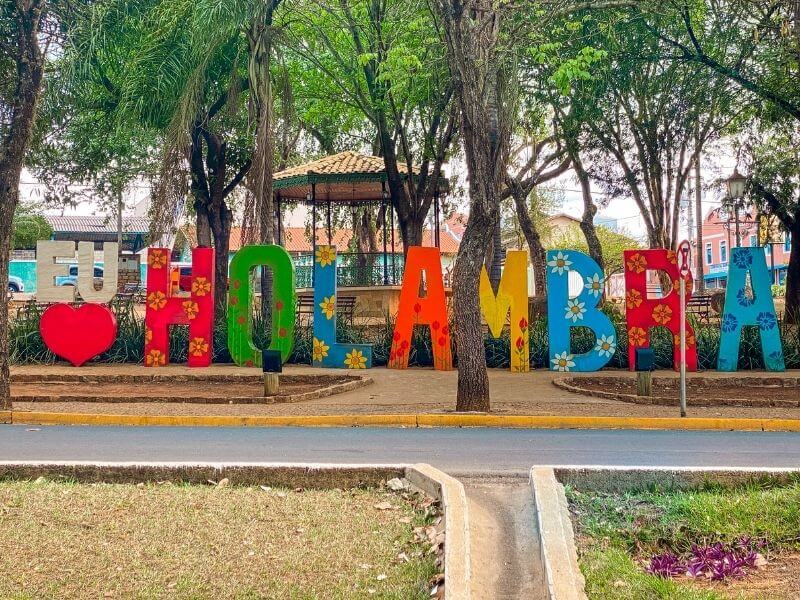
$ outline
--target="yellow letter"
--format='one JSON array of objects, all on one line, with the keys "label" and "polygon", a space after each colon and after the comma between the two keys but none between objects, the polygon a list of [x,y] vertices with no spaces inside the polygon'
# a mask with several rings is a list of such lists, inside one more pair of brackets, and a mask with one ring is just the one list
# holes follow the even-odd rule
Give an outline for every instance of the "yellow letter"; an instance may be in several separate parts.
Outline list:
[{"label": "yellow letter", "polygon": [[511,368],[512,372],[526,372],[530,370],[529,353],[529,323],[527,283],[528,252],[524,251],[507,251],[505,267],[503,271],[497,294],[494,294],[485,268],[482,269],[480,285],[480,305],[492,336],[496,338],[500,337],[507,316],[510,311]]}]

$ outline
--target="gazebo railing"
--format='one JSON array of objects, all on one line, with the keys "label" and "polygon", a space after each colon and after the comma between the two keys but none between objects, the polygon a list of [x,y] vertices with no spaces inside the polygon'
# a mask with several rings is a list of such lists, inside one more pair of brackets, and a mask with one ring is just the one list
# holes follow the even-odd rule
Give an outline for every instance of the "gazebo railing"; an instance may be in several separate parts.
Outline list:
[{"label": "gazebo railing", "polygon": [[[387,255],[384,267],[384,253],[339,253],[337,259],[337,286],[342,287],[365,287],[389,285],[398,285],[402,284],[403,268],[403,255]],[[303,264],[303,256],[295,266],[296,282],[297,288],[308,288],[313,287],[313,265],[309,256],[307,262],[310,264]]]}]

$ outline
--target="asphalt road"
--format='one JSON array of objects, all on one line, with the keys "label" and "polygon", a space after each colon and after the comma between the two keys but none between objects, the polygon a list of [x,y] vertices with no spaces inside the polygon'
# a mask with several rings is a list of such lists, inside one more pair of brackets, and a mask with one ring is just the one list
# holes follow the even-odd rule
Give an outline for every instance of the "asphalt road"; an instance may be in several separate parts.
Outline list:
[{"label": "asphalt road", "polygon": [[522,473],[534,465],[692,466],[715,467],[800,467],[800,433],[596,430],[442,429],[352,428],[215,428],[42,426],[0,425],[0,460],[23,461],[127,461],[348,463],[371,464],[392,464],[426,462],[452,473],[489,472]]}]

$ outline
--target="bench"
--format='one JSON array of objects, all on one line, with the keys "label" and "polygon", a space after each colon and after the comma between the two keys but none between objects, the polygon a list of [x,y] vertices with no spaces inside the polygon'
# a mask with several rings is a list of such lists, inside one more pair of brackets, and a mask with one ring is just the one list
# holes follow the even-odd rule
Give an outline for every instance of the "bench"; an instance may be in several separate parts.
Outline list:
[{"label": "bench", "polygon": [[[356,301],[356,296],[348,296],[338,295],[336,301],[336,311],[338,316],[348,322],[352,322],[355,311]],[[298,296],[296,309],[298,314],[302,314],[313,315],[315,307],[314,295],[304,294]]]},{"label": "bench", "polygon": [[712,296],[709,294],[700,294],[692,296],[687,302],[686,307],[687,314],[695,315],[699,322],[704,323],[709,323],[712,315]]}]

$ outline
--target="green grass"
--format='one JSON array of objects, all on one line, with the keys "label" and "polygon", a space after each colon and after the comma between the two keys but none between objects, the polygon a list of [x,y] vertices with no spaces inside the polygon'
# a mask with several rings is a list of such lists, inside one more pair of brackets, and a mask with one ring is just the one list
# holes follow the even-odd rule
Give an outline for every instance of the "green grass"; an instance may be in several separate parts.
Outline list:
[{"label": "green grass", "polygon": [[[428,581],[436,572],[435,555],[428,553],[428,544],[419,542],[412,528],[429,523],[432,514],[412,497],[376,489],[340,490],[292,490],[186,485],[149,485],[0,482],[0,598],[159,598],[322,599],[377,598],[399,600],[428,598]],[[375,505],[389,501],[393,509],[381,510]]]},{"label": "green grass", "polygon": [[655,553],[670,551],[680,554],[689,550],[692,543],[731,542],[741,536],[767,539],[769,552],[800,548],[800,481],[796,480],[786,485],[776,485],[769,482],[753,483],[732,488],[712,486],[695,491],[668,492],[664,491],[647,491],[624,494],[584,493],[574,489],[567,490],[571,511],[575,517],[581,567],[586,579],[587,591],[591,599],[665,598],[712,599],[727,597],[711,591],[702,590],[680,581],[670,581],[647,574],[636,560],[645,559]]}]

